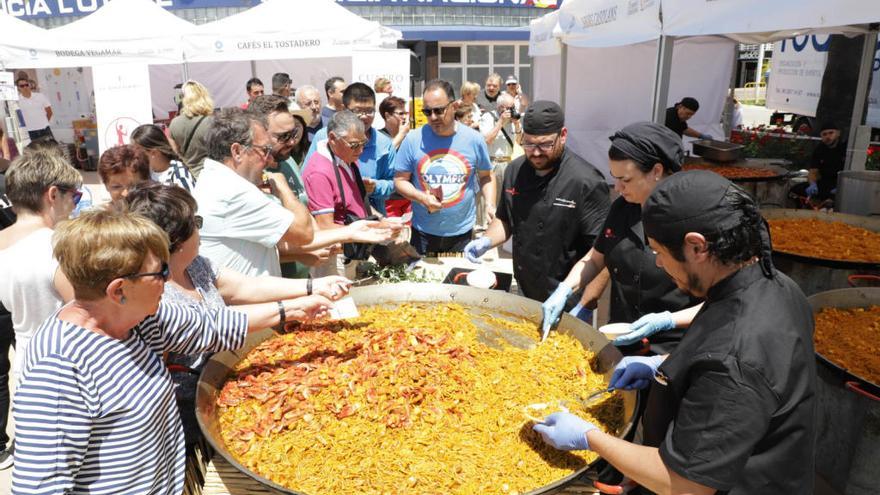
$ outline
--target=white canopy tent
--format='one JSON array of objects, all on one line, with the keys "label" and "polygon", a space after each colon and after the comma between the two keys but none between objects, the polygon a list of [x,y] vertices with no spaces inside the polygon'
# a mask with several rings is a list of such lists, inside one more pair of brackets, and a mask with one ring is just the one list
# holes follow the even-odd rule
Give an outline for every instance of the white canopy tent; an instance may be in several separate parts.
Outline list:
[{"label": "white canopy tent", "polygon": [[[309,84],[317,87],[323,95],[323,81],[332,76],[340,76],[349,81],[364,81],[371,86],[376,76],[388,77],[394,85],[395,94],[406,95],[409,87],[409,55],[407,50],[396,50],[396,42],[402,37],[401,33],[360,17],[331,0],[269,0],[238,14],[199,26],[182,38],[187,77],[205,83],[209,88],[217,106],[233,106],[245,102],[245,82],[252,77],[259,77],[264,83],[266,92],[271,93],[271,75],[280,71],[290,74],[294,86]],[[150,76],[154,90],[153,108],[158,117],[173,108],[174,85],[181,82],[174,68],[153,66]],[[295,22],[305,18],[309,22]]]},{"label": "white canopy tent", "polygon": [[117,63],[179,63],[183,58],[180,40],[181,36],[194,29],[194,25],[170,13],[150,0],[115,0],[105,4],[93,13],[77,21],[48,31],[32,26],[36,31],[19,28],[21,36],[9,36],[5,28],[3,39],[0,43],[0,60],[8,67],[48,68],[107,65]]},{"label": "white canopy tent", "polygon": [[[533,58],[535,81],[535,99],[552,99],[560,102],[566,111],[566,126],[569,131],[569,146],[609,177],[607,167],[608,137],[618,129],[632,122],[652,120],[652,110],[657,91],[655,83],[661,56],[660,2],[642,2],[637,4],[618,0],[572,0],[565,3],[557,13],[554,27],[552,13],[534,21],[530,47]],[[704,37],[697,39],[684,39],[676,41],[673,76],[668,96],[663,99],[663,105],[669,106],[685,96],[696,97],[701,103],[701,111],[691,120],[694,127],[711,134],[720,135],[721,129],[719,122],[727,86],[733,66],[734,42],[721,38]],[[554,54],[550,40],[545,39],[547,32],[552,32],[562,45],[558,55]]]}]

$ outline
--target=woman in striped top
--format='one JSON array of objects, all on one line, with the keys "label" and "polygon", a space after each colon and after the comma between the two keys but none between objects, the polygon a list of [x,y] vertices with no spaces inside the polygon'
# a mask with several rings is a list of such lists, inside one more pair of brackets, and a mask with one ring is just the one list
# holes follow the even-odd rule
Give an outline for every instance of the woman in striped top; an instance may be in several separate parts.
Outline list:
[{"label": "woman in striped top", "polygon": [[153,223],[135,214],[94,210],[60,226],[56,232],[54,254],[74,289],[74,300],[48,319],[35,335],[27,351],[21,383],[15,398],[14,411],[16,447],[12,490],[14,494],[179,494],[183,491],[184,441],[170,376],[161,358],[164,352],[199,353],[235,349],[243,344],[248,324],[245,314],[223,308],[208,311],[195,305],[187,307],[159,304],[168,274],[168,236]]}]

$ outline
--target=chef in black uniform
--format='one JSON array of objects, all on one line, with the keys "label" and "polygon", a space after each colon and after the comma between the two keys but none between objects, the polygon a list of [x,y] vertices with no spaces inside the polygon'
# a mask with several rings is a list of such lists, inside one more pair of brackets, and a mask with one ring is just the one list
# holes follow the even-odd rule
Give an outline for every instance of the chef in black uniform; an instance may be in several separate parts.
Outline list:
[{"label": "chef in black uniform", "polygon": [[611,386],[624,389],[653,379],[667,387],[674,398],[675,415],[659,448],[636,445],[599,431],[594,425],[568,413],[554,413],[533,427],[547,443],[564,450],[592,449],[630,478],[656,493],[671,493],[751,495],[813,494],[816,386],[812,311],[803,293],[791,279],[775,270],[770,262],[769,235],[754,201],[742,190],[717,174],[701,170],[675,174],[653,190],[643,209],[643,225],[659,263],[681,289],[707,300],[677,347],[666,359],[630,358],[615,369]]},{"label": "chef in black uniform", "polygon": [[[464,249],[465,256],[473,262],[479,262],[479,257],[492,247],[500,245],[512,235],[514,275],[523,294],[527,297],[542,301],[553,292],[575,262],[583,256],[596,239],[610,205],[609,189],[601,173],[577,154],[566,148],[567,130],[564,126],[564,112],[556,103],[545,101],[534,101],[524,113],[522,119],[524,155],[512,161],[505,172],[495,220],[490,224],[484,236],[470,242]],[[567,304],[572,307],[576,301],[572,298]]]},{"label": "chef in black uniform", "polygon": [[699,103],[694,97],[686,97],[672,107],[667,108],[665,115],[665,126],[676,133],[680,138],[683,134],[697,139],[710,140],[714,139],[711,135],[700,132],[688,126],[687,121],[692,118],[699,109]]},{"label": "chef in black uniform", "polygon": [[814,150],[810,161],[808,182],[803,183],[793,186],[791,192],[793,196],[809,197],[821,200],[833,199],[836,192],[838,173],[844,169],[846,153],[846,142],[841,140],[841,132],[838,126],[832,122],[825,122],[821,124],[819,134],[821,141]]},{"label": "chef in black uniform", "polygon": [[[558,304],[572,292],[577,292],[606,267],[610,272],[612,283],[609,323],[632,322],[647,314],[653,314],[651,322],[660,330],[669,330],[655,333],[649,338],[653,351],[659,354],[668,353],[681,338],[682,330],[673,330],[676,326],[685,327],[697,310],[688,310],[700,302],[680,291],[664,271],[656,266],[654,253],[648,245],[641,219],[642,206],[656,186],[672,174],[681,170],[682,152],[681,140],[670,130],[657,124],[645,122],[629,125],[611,137],[612,144],[609,150],[609,168],[620,196],[613,203],[599,235],[590,251],[577,262],[553,295],[543,305],[545,331],[557,321],[563,308]],[[635,353],[641,346],[622,348],[625,353]],[[588,305],[589,301],[582,299],[580,304]],[[662,325],[654,320],[670,322]]]}]

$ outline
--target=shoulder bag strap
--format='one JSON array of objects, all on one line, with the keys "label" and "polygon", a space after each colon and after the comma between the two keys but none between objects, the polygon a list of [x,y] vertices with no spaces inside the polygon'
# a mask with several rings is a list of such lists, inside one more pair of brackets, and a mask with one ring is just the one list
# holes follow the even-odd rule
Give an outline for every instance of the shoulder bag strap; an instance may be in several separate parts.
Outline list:
[{"label": "shoulder bag strap", "polygon": [[207,116],[204,115],[199,118],[194,127],[190,131],[190,132],[185,140],[183,147],[183,154],[185,154],[188,149],[192,139],[196,131],[202,122]]}]

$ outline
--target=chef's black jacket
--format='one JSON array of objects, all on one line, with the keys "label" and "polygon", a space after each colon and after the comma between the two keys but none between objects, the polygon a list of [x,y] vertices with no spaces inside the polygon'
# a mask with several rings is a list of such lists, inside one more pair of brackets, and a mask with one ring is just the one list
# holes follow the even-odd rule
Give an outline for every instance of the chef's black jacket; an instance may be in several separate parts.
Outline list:
[{"label": "chef's black jacket", "polygon": [[793,281],[777,271],[774,278],[766,278],[757,263],[740,270],[709,289],[707,300],[677,347],[659,368],[658,381],[666,381],[675,409],[675,416],[660,447],[660,455],[666,466],[685,478],[728,494],[813,494],[815,429],[816,381],[812,311],[803,293]]},{"label": "chef's black jacket", "polygon": [[593,244],[607,214],[610,203],[608,186],[600,172],[578,155],[565,149],[555,170],[544,176],[538,176],[524,155],[511,162],[505,172],[496,216],[508,226],[513,238],[513,259],[514,275],[522,293],[532,299],[543,301],[552,293],[578,260],[583,257]]},{"label": "chef's black jacket", "polygon": [[[647,243],[641,221],[641,208],[639,204],[630,203],[619,197],[613,203],[600,233],[593,247],[603,255],[612,281],[609,323],[633,322],[645,314],[666,311],[673,312],[699,304],[699,300],[691,297],[680,290],[662,268],[657,267],[655,254]],[[681,339],[684,330],[676,329],[657,333],[649,337],[653,351],[658,354],[669,353]]]},{"label": "chef's black jacket", "polygon": [[832,196],[831,191],[837,187],[837,181],[838,173],[843,170],[845,161],[846,149],[846,143],[838,139],[837,145],[832,148],[820,142],[814,150],[811,159],[810,168],[818,169],[819,175],[817,182],[817,186],[819,191],[817,196],[821,198],[828,198]]},{"label": "chef's black jacket", "polygon": [[673,107],[667,108],[665,116],[665,121],[664,125],[668,128],[675,132],[681,137],[688,126],[687,122],[679,119],[677,109],[674,105]]}]

